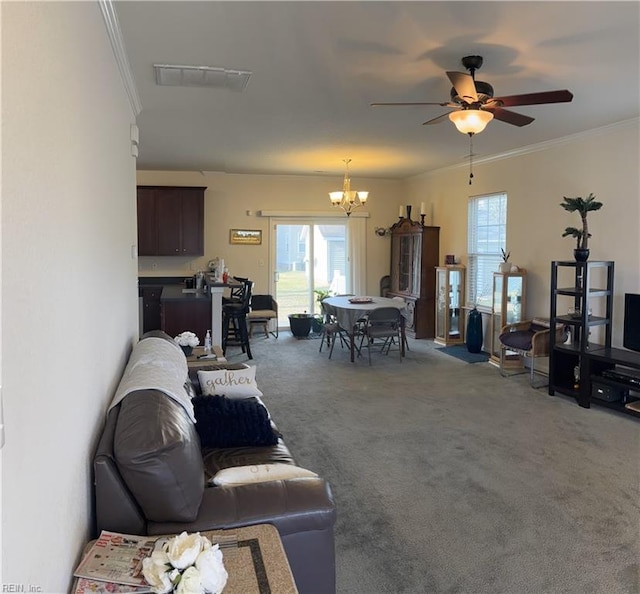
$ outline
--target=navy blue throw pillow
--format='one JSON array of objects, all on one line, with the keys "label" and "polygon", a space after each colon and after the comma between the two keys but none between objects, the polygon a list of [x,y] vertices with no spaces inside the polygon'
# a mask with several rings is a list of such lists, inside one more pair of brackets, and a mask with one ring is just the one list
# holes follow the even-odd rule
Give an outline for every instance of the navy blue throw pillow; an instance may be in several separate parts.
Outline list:
[{"label": "navy blue throw pillow", "polygon": [[217,448],[252,446],[268,446],[277,444],[279,435],[272,427],[266,408],[256,399],[230,399],[223,396],[197,396],[192,399],[196,421],[195,426],[200,438],[202,447]]}]

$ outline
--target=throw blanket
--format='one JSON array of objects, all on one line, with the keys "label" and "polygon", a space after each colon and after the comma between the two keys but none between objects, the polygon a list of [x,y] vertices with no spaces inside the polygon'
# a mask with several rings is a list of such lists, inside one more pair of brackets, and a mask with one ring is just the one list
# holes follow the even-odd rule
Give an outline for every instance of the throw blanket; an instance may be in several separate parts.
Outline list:
[{"label": "throw blanket", "polygon": [[155,337],[148,337],[138,343],[134,348],[114,397],[107,412],[121,401],[125,396],[134,391],[151,389],[161,391],[181,405],[194,423],[196,422],[193,405],[185,388],[185,383],[188,379],[188,369],[185,356],[180,348],[166,339]]}]

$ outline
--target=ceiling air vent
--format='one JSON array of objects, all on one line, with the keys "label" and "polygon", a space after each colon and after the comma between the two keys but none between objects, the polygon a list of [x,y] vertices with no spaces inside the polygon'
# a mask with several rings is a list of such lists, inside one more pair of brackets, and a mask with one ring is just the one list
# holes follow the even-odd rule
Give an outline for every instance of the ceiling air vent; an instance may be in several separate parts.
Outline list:
[{"label": "ceiling air vent", "polygon": [[227,89],[240,92],[244,90],[252,73],[251,71],[234,70],[222,68],[203,66],[167,65],[154,64],[156,83],[163,86],[210,87],[214,88]]}]

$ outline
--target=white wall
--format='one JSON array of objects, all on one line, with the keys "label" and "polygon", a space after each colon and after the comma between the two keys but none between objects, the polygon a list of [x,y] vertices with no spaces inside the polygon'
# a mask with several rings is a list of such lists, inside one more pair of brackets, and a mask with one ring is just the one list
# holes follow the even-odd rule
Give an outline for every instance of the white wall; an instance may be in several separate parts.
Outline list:
[{"label": "white wall", "polygon": [[[332,214],[340,212],[330,205],[328,192],[342,187],[342,177],[245,175],[204,172],[137,171],[138,185],[159,185],[206,186],[205,199],[205,256],[201,258],[143,257],[139,259],[141,276],[190,276],[196,270],[205,268],[208,261],[216,256],[223,257],[231,274],[249,277],[256,283],[254,293],[267,292],[269,287],[269,219],[257,216],[257,210],[277,210],[301,212],[322,212]],[[403,193],[403,182],[396,180],[359,178],[352,173],[352,185],[357,189],[368,189],[370,193],[366,206],[358,210],[371,214],[366,223],[367,263],[367,294],[379,295],[379,279],[389,273],[390,251],[390,237],[378,237],[374,232],[375,226],[388,227],[398,220],[398,205]],[[259,229],[263,230],[263,244],[259,246],[229,245],[229,232],[230,228]],[[413,213],[420,211],[416,204]],[[247,210],[255,213],[248,217]]]},{"label": "white wall", "polygon": [[[467,206],[469,196],[505,191],[508,195],[507,247],[513,262],[527,270],[526,316],[548,316],[550,304],[550,261],[555,260],[572,260],[575,240],[561,237],[566,226],[580,226],[579,214],[567,212],[560,207],[563,197],[587,196],[592,191],[603,204],[602,210],[589,213],[590,243],[590,260],[615,260],[615,284],[613,341],[616,346],[622,346],[623,292],[640,292],[640,191],[638,165],[640,161],[638,119],[587,133],[529,154],[498,160],[475,166],[473,185],[468,185],[468,168],[456,168],[408,179],[408,197],[414,201],[426,201],[433,213],[433,224],[441,226],[440,254],[456,254],[466,265],[467,239]],[[475,144],[478,149],[481,145],[480,138]]]},{"label": "white wall", "polygon": [[6,434],[2,465],[2,576],[4,583],[38,587],[44,592],[68,592],[74,567],[90,532],[92,472],[91,458],[106,410],[137,331],[137,261],[131,257],[131,245],[136,243],[135,218],[135,161],[130,155],[129,128],[133,118],[97,3],[2,3],[2,342],[2,380]]}]

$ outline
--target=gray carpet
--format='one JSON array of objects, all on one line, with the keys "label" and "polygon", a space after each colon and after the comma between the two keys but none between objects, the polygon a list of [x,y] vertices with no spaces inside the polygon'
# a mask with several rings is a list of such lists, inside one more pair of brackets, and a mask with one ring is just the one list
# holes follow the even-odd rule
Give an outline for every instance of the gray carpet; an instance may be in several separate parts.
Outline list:
[{"label": "gray carpet", "polygon": [[[601,408],[581,409],[570,399],[529,388],[527,374],[504,379],[488,362],[470,365],[437,351],[431,341],[410,341],[410,350],[402,364],[393,352],[388,356],[374,354],[371,368],[365,357],[351,364],[346,350],[335,348],[332,360],[318,351],[319,341],[300,341],[283,331],[278,340],[254,338],[252,342],[258,384],[264,393],[264,399],[299,464],[319,473],[330,482],[337,502],[336,546],[338,593],[345,594],[424,593],[514,594],[527,593],[640,593],[639,565],[640,556],[639,485],[640,424],[638,420]],[[227,353],[231,361],[247,360],[238,350]]]}]

